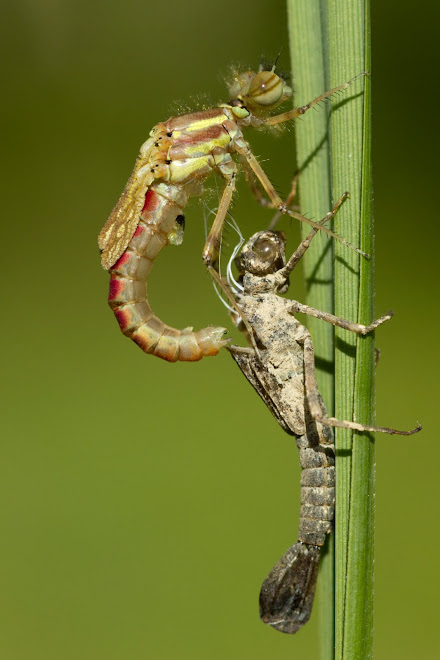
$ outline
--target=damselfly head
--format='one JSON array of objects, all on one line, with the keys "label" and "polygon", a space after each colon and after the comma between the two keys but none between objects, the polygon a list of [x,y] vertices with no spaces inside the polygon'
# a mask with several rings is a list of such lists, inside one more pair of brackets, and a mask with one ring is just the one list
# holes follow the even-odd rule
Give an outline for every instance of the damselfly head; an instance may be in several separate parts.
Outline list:
[{"label": "damselfly head", "polygon": [[235,74],[232,84],[229,85],[230,103],[235,106],[239,105],[257,113],[263,113],[273,109],[288,99],[292,96],[292,90],[283,79],[272,70],[256,72],[251,71]]}]

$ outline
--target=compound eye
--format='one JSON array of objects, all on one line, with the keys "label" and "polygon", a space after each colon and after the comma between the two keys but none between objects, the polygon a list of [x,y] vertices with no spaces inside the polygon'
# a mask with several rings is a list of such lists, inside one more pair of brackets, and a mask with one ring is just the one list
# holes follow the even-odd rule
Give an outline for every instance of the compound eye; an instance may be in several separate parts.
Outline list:
[{"label": "compound eye", "polygon": [[263,71],[256,74],[249,86],[248,97],[250,97],[254,103],[264,106],[270,106],[279,102],[283,95],[284,84],[281,78],[271,71]]},{"label": "compound eye", "polygon": [[254,254],[264,263],[268,265],[272,264],[279,256],[279,251],[277,245],[272,241],[266,238],[262,237],[255,241],[253,248]]}]

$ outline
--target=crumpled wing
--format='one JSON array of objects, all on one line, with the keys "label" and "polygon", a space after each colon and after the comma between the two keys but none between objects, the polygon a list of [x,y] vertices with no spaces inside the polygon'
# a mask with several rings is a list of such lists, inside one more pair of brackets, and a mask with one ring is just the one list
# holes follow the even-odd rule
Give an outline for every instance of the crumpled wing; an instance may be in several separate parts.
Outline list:
[{"label": "crumpled wing", "polygon": [[126,249],[136,229],[145,200],[145,196],[149,186],[154,181],[154,174],[147,168],[140,174],[139,170],[147,165],[150,153],[147,152],[138,157],[133,171],[120,198],[98,236],[98,245],[102,251],[101,262],[104,269],[109,270],[116,262]]}]

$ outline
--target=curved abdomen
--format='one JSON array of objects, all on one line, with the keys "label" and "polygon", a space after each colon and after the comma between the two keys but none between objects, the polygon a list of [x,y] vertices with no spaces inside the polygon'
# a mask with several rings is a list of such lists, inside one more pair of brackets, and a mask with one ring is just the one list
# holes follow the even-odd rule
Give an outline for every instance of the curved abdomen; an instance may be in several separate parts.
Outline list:
[{"label": "curved abdomen", "polygon": [[183,190],[164,184],[158,184],[150,187],[147,191],[138,226],[125,251],[110,270],[109,305],[113,310],[123,333],[131,338],[144,352],[153,354],[168,361],[196,361],[205,356],[216,355],[226,342],[223,338],[225,332],[224,328],[208,327],[194,333],[191,328],[179,330],[165,324],[154,314],[148,302],[147,293],[147,279],[154,260],[162,248],[172,242],[179,243],[179,217],[183,219],[182,211],[187,202],[187,195]]}]

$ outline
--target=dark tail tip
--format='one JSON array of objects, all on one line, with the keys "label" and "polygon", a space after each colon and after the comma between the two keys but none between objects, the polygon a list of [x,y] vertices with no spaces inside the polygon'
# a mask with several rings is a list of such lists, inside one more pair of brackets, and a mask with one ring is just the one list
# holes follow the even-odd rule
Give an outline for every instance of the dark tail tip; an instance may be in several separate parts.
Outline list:
[{"label": "dark tail tip", "polygon": [[284,554],[274,567],[265,580],[260,591],[260,616],[263,622],[284,633],[294,634],[309,620],[313,604],[320,556],[320,547],[297,542]]}]

